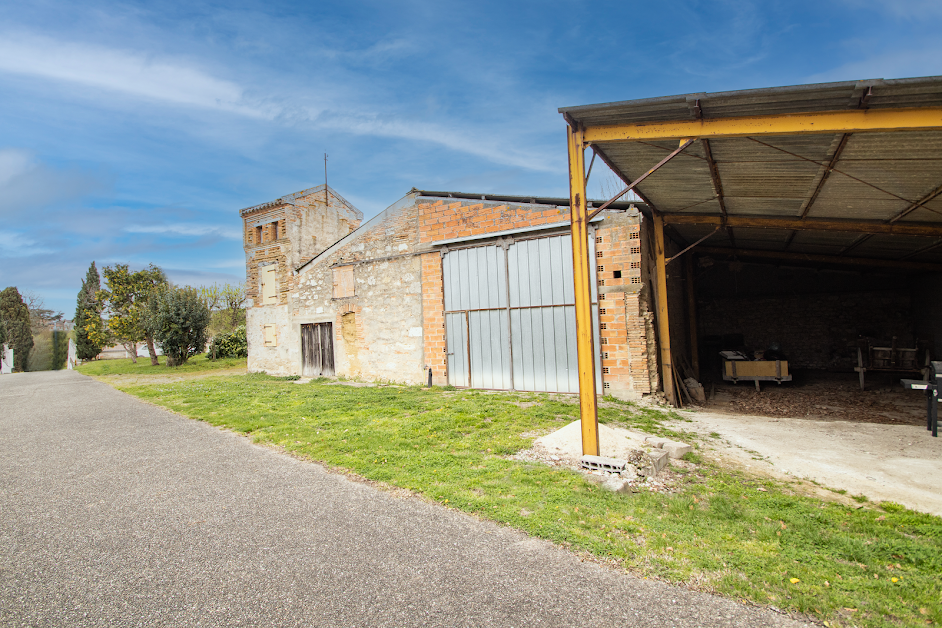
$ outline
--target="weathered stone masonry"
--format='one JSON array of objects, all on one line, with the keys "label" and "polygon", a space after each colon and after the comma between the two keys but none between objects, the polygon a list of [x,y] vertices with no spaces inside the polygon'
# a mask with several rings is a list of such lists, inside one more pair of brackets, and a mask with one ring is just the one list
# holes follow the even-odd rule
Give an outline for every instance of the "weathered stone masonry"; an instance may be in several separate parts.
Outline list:
[{"label": "weathered stone masonry", "polygon": [[[436,384],[447,383],[441,249],[436,243],[458,238],[484,237],[506,231],[557,228],[564,233],[569,220],[568,206],[436,198],[410,194],[348,236],[334,229],[338,241],[325,249],[300,251],[311,234],[291,227],[299,218],[288,205],[259,207],[246,223],[247,261],[253,299],[258,299],[257,272],[262,263],[280,263],[278,305],[250,307],[250,355],[261,352],[265,357],[250,358],[250,368],[280,374],[301,373],[300,328],[302,323],[332,322],[337,375],[415,383],[425,382],[430,367]],[[637,397],[652,390],[650,363],[652,319],[644,292],[640,214],[614,212],[595,224],[599,284],[602,364],[605,392],[624,398]],[[262,326],[276,319],[281,333],[277,348],[264,347]],[[266,240],[266,229],[285,235],[284,242]],[[257,244],[250,238],[258,233],[256,222],[262,224],[262,241]],[[320,245],[327,239],[321,231],[315,237]],[[292,273],[291,260],[298,260],[297,271]],[[352,271],[352,289],[346,285]]]}]

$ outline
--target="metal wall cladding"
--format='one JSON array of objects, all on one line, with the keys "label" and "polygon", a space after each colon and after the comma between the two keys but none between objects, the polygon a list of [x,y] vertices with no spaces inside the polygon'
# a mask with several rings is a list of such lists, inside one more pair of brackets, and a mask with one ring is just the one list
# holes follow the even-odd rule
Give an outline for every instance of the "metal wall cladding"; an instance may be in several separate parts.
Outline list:
[{"label": "metal wall cladding", "polygon": [[453,385],[480,388],[511,389],[510,343],[507,304],[507,276],[504,250],[497,246],[484,246],[448,252],[443,259],[443,277],[449,382]]},{"label": "metal wall cladding", "polygon": [[[485,388],[556,392],[578,392],[578,376],[571,238],[568,234],[517,241],[505,250],[497,246],[483,246],[447,252],[443,260],[443,266],[449,381],[452,385]],[[594,336],[598,347],[598,307],[593,305]],[[601,389],[601,367],[597,356],[597,385]],[[592,301],[597,303],[597,288],[592,281]],[[591,254],[594,260],[594,239]]]}]

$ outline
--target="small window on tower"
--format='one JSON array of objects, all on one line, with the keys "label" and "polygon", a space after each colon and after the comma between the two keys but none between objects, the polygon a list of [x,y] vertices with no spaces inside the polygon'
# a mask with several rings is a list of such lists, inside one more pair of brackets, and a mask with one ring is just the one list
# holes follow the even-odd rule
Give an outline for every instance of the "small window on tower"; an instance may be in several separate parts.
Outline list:
[{"label": "small window on tower", "polygon": [[262,232],[263,234],[262,226],[256,226],[255,229],[255,239],[254,243],[259,246],[262,242]]},{"label": "small window on tower", "polygon": [[622,277],[622,271],[620,270],[617,270],[613,271],[614,278],[616,278],[617,279]]}]

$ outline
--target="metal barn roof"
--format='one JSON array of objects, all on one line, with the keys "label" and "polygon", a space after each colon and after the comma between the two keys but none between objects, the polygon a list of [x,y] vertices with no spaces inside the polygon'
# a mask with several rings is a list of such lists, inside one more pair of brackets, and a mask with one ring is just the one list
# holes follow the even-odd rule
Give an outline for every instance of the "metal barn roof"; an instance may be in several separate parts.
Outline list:
[{"label": "metal barn roof", "polygon": [[[662,214],[680,243],[690,244],[713,232],[703,246],[761,252],[942,263],[942,119],[920,130],[869,130],[863,127],[820,133],[813,130],[779,135],[764,134],[700,138],[643,181],[635,190],[654,209]],[[891,80],[873,80],[682,95],[559,109],[570,123],[586,128],[609,128],[610,132],[596,134],[590,145],[627,182],[632,181],[677,148],[677,140],[617,136],[617,129],[675,122],[710,121],[831,112],[864,111],[873,118],[882,110],[942,111],[942,76]],[[759,218],[783,219],[774,224]]]}]

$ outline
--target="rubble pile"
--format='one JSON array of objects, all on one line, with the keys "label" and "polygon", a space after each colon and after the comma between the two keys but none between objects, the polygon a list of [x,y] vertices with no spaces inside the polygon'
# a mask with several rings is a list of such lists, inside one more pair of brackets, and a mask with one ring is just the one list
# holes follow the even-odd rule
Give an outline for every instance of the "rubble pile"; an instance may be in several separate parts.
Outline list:
[{"label": "rubble pile", "polygon": [[[582,472],[588,480],[611,492],[626,493],[645,491],[664,492],[670,490],[672,476],[667,469],[669,458],[680,458],[692,449],[688,444],[599,424],[599,446],[605,458],[582,456],[581,421],[577,420],[555,432],[535,440],[531,448],[519,452],[513,457],[518,460],[541,463]],[[607,459],[620,471],[609,471],[601,469],[586,469],[585,466],[599,466],[590,462],[604,463]],[[583,465],[583,458],[592,459]]]}]

